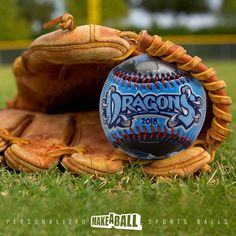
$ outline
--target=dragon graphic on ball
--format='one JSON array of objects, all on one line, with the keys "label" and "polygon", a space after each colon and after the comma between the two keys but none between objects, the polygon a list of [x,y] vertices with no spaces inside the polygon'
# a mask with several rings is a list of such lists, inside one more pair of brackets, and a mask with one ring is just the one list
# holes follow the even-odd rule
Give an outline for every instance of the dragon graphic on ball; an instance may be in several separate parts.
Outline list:
[{"label": "dragon graphic on ball", "polygon": [[179,69],[173,64],[169,64],[145,54],[143,55],[134,57],[124,62],[117,66],[110,72],[102,90],[100,100],[100,116],[103,129],[109,141],[116,147],[121,149],[128,154],[139,159],[163,159],[169,157],[177,152],[186,149],[193,144],[201,130],[206,116],[206,96],[205,91],[200,82],[188,73]]}]

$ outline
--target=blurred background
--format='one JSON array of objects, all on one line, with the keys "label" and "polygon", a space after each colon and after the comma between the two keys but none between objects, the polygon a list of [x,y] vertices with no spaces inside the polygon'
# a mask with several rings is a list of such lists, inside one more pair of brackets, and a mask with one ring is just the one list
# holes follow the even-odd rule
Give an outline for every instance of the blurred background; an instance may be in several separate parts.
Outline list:
[{"label": "blurred background", "polygon": [[178,44],[182,45],[187,49],[189,54],[196,55],[209,59],[236,59],[236,0],[193,0],[189,1],[185,0],[121,0],[117,1],[111,0],[1,0],[0,9],[0,21],[1,25],[0,38],[0,64],[7,64],[12,63],[15,57],[25,50],[33,39],[49,31],[43,30],[42,24],[47,21],[66,12],[70,13],[74,16],[76,25],[81,25],[91,23],[100,24],[117,28],[121,30],[130,30],[138,32],[144,28],[152,35],[157,34]]}]

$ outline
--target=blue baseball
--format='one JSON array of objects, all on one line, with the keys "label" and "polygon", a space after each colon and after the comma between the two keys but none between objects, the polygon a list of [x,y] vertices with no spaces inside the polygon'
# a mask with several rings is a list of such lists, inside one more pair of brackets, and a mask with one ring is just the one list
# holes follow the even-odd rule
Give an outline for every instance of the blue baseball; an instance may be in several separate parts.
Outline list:
[{"label": "blue baseball", "polygon": [[199,81],[186,72],[179,69],[173,64],[169,64],[145,54],[130,59],[113,68],[109,74],[101,93],[100,102],[100,116],[103,129],[110,143],[132,156],[141,159],[163,159],[169,157],[174,154],[191,146],[198,136],[203,126],[206,114],[206,95],[204,89]]}]

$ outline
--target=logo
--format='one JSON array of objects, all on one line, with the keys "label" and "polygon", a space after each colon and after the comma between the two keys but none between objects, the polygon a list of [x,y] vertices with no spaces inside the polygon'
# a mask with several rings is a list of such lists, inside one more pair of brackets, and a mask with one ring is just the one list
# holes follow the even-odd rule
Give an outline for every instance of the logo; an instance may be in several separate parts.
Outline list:
[{"label": "logo", "polygon": [[111,228],[129,230],[142,230],[141,219],[141,215],[137,214],[138,213],[122,214],[110,213],[107,215],[103,215],[91,216],[91,227],[100,228]]},{"label": "logo", "polygon": [[178,93],[162,93],[158,94],[150,93],[143,96],[139,91],[135,94],[124,94],[117,90],[117,86],[111,85],[105,95],[102,102],[103,115],[104,119],[104,124],[110,129],[118,127],[123,128],[131,127],[134,117],[141,116],[149,115],[151,114],[155,116],[162,117],[166,118],[166,123],[167,127],[172,128],[176,127],[181,126],[186,130],[190,128],[194,123],[200,123],[201,114],[200,110],[203,106],[203,101],[201,97],[193,93],[192,89],[189,85],[185,85],[181,86]]}]

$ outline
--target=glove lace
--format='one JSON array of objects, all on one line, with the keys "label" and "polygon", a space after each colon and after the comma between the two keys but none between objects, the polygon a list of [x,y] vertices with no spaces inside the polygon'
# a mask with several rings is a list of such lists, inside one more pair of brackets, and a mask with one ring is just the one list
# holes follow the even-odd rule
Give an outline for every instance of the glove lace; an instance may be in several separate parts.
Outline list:
[{"label": "glove lace", "polygon": [[31,142],[29,140],[13,136],[8,133],[5,129],[1,128],[0,129],[0,138],[9,142],[13,144],[17,144],[21,145],[28,144]]},{"label": "glove lace", "polygon": [[47,153],[47,156],[51,158],[58,157],[66,155],[70,156],[75,153],[78,153],[83,154],[87,152],[86,148],[83,146],[72,147],[68,147],[64,146],[66,147],[59,147],[58,149],[51,151]]},{"label": "glove lace", "polygon": [[59,24],[60,24],[61,29],[64,30],[68,30],[73,31],[76,27],[74,23],[73,16],[71,14],[65,13],[64,15],[53,19],[43,24],[43,28],[47,29],[51,28],[56,25]]},{"label": "glove lace", "polygon": [[212,120],[211,127],[207,131],[206,138],[206,142],[208,146],[211,150],[211,162],[214,158],[215,151],[222,142],[226,139],[230,132],[228,128],[229,123],[232,121],[232,116],[228,113],[229,106],[232,102],[231,98],[226,94],[225,90],[224,90],[226,86],[224,81],[219,80],[213,68],[209,68],[204,64],[200,61],[202,60],[198,57],[192,57],[186,53],[186,50],[179,46],[169,41],[163,41],[161,37],[156,35],[151,37],[146,31],[142,31],[136,39],[137,40],[138,50],[141,52],[145,52],[152,56],[156,56],[169,63],[173,62],[177,64],[178,68],[190,72],[192,76],[200,81],[207,92],[208,96],[212,103],[213,114],[214,116]]}]

